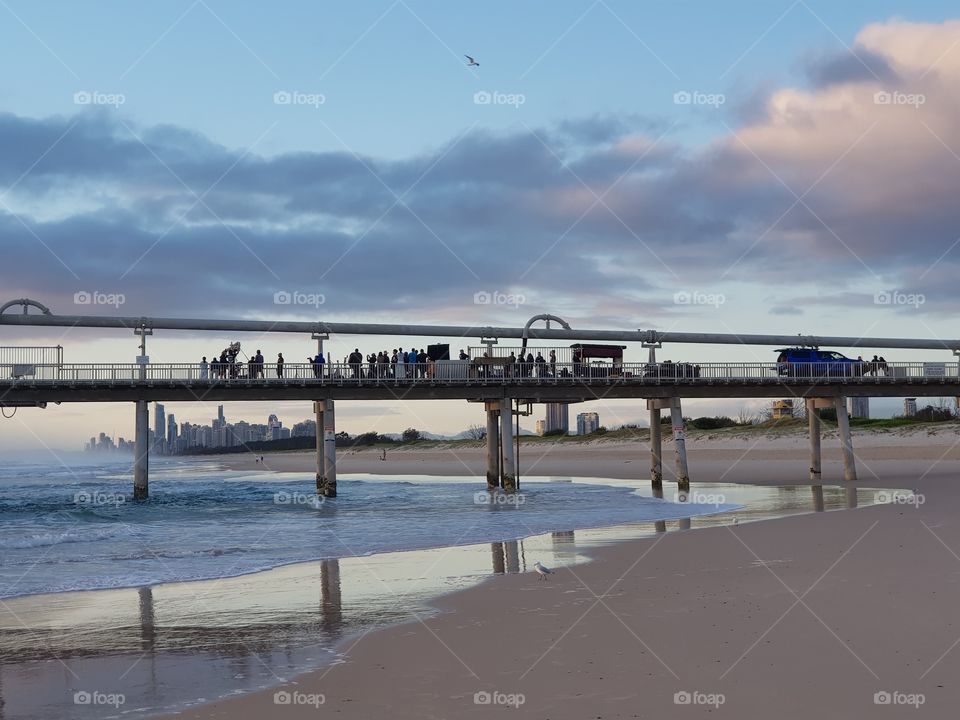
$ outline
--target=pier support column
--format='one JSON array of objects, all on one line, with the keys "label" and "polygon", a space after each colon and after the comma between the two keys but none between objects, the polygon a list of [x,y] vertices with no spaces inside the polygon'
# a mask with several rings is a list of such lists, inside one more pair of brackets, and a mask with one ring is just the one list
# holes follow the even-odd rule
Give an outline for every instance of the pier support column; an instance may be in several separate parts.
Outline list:
[{"label": "pier support column", "polygon": [[486,477],[488,490],[499,486],[500,469],[499,464],[499,426],[498,421],[499,401],[485,402],[486,416],[486,456],[487,464]]},{"label": "pier support column", "polygon": [[149,422],[148,401],[136,401],[135,420],[135,445],[134,468],[134,490],[133,494],[134,500],[147,500],[149,493],[148,468],[149,464]]},{"label": "pier support column", "polygon": [[505,492],[516,492],[515,462],[513,438],[514,434],[512,420],[513,420],[512,403],[511,399],[505,398],[500,401],[500,439],[503,459],[501,473],[501,485]]},{"label": "pier support column", "polygon": [[317,495],[324,497],[336,497],[337,492],[335,430],[335,412],[333,400],[315,401],[317,429],[317,472],[316,479]]},{"label": "pier support column", "polygon": [[662,401],[654,400],[647,400],[647,406],[649,411],[651,458],[651,484],[654,489],[662,489],[662,432],[661,417]]},{"label": "pier support column", "polygon": [[847,408],[846,397],[835,397],[835,403],[843,461],[844,475],[844,480],[853,482],[857,480],[857,475]]},{"label": "pier support column", "polygon": [[808,397],[805,401],[806,412],[808,421],[808,427],[810,450],[810,456],[809,477],[810,481],[818,484],[821,480],[822,471],[821,460],[821,425],[816,400]]},{"label": "pier support column", "polygon": [[686,450],[683,418],[680,398],[673,398],[670,405],[675,451],[676,471],[678,486],[681,490],[689,490],[689,477]]}]

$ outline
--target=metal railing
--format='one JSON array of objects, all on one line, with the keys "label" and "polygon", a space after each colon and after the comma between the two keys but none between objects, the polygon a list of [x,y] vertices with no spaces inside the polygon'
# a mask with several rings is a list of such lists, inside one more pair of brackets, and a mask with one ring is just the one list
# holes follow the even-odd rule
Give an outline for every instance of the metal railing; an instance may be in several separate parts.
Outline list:
[{"label": "metal railing", "polygon": [[61,366],[63,361],[63,346],[0,346],[0,377],[6,378],[31,376],[36,375],[39,368],[48,367],[56,368]]},{"label": "metal railing", "polygon": [[68,385],[80,383],[123,384],[155,383],[300,385],[305,384],[371,385],[382,384],[482,385],[505,384],[683,384],[752,383],[795,384],[815,382],[826,383],[891,384],[908,381],[943,382],[960,380],[960,365],[956,362],[824,363],[626,363],[615,367],[608,363],[509,363],[503,358],[491,358],[483,362],[451,360],[416,364],[327,363],[243,364],[154,363],[143,366],[136,364],[69,364],[36,367],[33,375],[19,377],[0,377],[0,383],[58,385]]}]

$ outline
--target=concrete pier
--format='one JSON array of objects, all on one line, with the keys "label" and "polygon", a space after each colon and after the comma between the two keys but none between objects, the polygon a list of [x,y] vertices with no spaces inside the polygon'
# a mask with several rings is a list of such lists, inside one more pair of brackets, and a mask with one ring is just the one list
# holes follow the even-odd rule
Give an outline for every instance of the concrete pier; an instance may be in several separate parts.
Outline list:
[{"label": "concrete pier", "polygon": [[149,495],[149,421],[148,402],[140,400],[136,402],[135,419],[134,485],[134,490],[133,494],[134,500],[146,500]]},{"label": "concrete pier", "polygon": [[855,458],[853,451],[852,440],[847,409],[847,401],[845,397],[839,396],[835,398],[835,403],[840,441],[843,460],[844,476],[844,480],[853,482],[857,480],[857,476]]},{"label": "concrete pier", "polygon": [[689,477],[685,441],[684,426],[680,398],[672,398],[670,405],[673,437],[674,436],[676,472],[677,482],[680,489],[688,490],[690,481]]},{"label": "concrete pier", "polygon": [[514,441],[512,402],[508,397],[500,401],[500,441],[502,452],[501,485],[505,492],[516,492]]},{"label": "concrete pier", "polygon": [[656,403],[656,401],[647,400],[649,412],[651,456],[651,479],[652,487],[657,488],[662,488],[662,440],[661,407],[651,407],[651,403]]},{"label": "concrete pier", "polygon": [[315,401],[315,407],[317,427],[317,464],[316,485],[318,497],[336,497],[337,491],[336,464],[336,452],[335,409],[333,400]]},{"label": "concrete pier", "polygon": [[488,489],[497,488],[500,482],[499,417],[499,402],[486,402],[485,406],[486,412],[486,455],[487,465],[486,476]]},{"label": "concrete pier", "polygon": [[821,424],[817,408],[817,403],[815,399],[808,397],[805,401],[805,405],[808,422],[808,427],[810,450],[810,456],[809,477],[812,482],[819,483],[822,474],[821,459]]}]

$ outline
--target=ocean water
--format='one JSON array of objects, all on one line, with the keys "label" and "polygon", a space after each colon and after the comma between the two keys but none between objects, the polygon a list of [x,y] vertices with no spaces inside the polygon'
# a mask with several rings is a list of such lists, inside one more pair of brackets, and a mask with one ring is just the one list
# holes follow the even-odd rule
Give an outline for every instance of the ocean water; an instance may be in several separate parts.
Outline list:
[{"label": "ocean water", "polygon": [[6,460],[0,475],[0,716],[7,720],[144,718],[295,680],[301,673],[344,660],[342,653],[371,630],[397,623],[418,622],[432,613],[434,598],[501,574],[530,573],[537,559],[552,567],[576,566],[596,547],[661,533],[867,505],[889,495],[864,488],[718,484],[696,487],[681,503],[668,484],[665,499],[652,498],[648,480],[530,478],[516,500],[486,494],[484,479],[420,477],[340,477],[339,498],[317,503],[312,475],[225,472],[209,460],[159,458],[151,462],[151,499],[144,503],[132,503],[130,460],[78,455],[59,465]]},{"label": "ocean water", "polygon": [[699,516],[734,509],[738,505],[703,496],[704,502],[677,503],[644,495],[625,483],[542,478],[525,480],[519,496],[488,495],[481,480],[460,478],[341,476],[338,498],[317,501],[312,475],[228,472],[213,463],[195,460],[161,459],[151,462],[151,499],[133,503],[130,459],[82,456],[63,465],[12,461],[0,469],[0,598],[43,593],[147,586],[162,583],[232,577],[306,561],[367,556],[380,553],[515,540],[557,530],[571,530]]}]

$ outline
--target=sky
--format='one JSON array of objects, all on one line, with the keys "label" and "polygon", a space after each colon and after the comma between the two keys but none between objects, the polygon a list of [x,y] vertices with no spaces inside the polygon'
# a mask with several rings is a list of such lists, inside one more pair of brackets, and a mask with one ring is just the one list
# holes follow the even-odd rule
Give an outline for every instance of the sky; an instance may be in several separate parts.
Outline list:
[{"label": "sky", "polygon": [[[576,327],[720,332],[953,338],[960,236],[956,198],[960,171],[960,18],[946,2],[773,0],[720,3],[594,1],[461,4],[404,0],[355,3],[188,0],[153,3],[0,0],[0,52],[9,71],[0,76],[0,301],[30,296],[61,314],[237,318],[519,326],[537,312],[557,313]],[[132,437],[133,408],[119,405],[63,406],[19,412],[2,426],[0,447],[77,447],[95,431]],[[342,403],[338,429],[454,433],[482,420],[482,410],[452,402],[392,404]],[[304,358],[316,347],[309,337],[199,335],[158,331],[148,342],[154,362],[199,361],[237,340],[269,357]],[[0,345],[61,344],[66,362],[133,362],[137,341],[123,332],[0,329]],[[771,361],[766,348],[674,345],[660,357],[690,361]],[[311,415],[307,403],[236,404],[227,407],[228,418],[263,422],[274,412],[288,425]],[[410,345],[411,339],[334,337],[326,345],[335,357]],[[586,404],[609,426],[644,420],[643,401]],[[687,415],[738,413],[742,401],[687,402]],[[169,403],[179,421],[210,422],[216,406]],[[949,352],[885,352],[887,360],[951,360]],[[478,292],[512,298],[507,304],[476,303]],[[876,414],[897,412],[898,400],[876,401]],[[283,293],[310,300],[306,304],[277,304]],[[627,359],[644,360],[640,347],[630,347]]]}]

